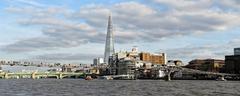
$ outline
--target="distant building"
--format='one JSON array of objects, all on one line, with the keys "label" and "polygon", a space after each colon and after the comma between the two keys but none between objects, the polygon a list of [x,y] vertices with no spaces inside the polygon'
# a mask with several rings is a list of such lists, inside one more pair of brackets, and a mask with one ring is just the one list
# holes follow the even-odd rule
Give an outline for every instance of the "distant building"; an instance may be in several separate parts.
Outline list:
[{"label": "distant building", "polygon": [[225,56],[225,61],[224,72],[229,73],[236,74],[240,74],[240,48],[234,48],[234,55]]},{"label": "distant building", "polygon": [[222,69],[224,65],[224,60],[212,59],[197,59],[190,61],[188,65],[185,66],[188,68],[199,70],[213,72],[220,72]]},{"label": "distant building", "polygon": [[109,74],[112,75],[133,75],[136,70],[136,68],[139,69],[146,70],[150,70],[152,67],[160,65],[161,66],[165,64],[166,64],[166,55],[165,53],[157,54],[151,54],[147,52],[143,52],[139,53],[137,47],[133,47],[131,51],[129,52],[125,51],[121,51],[117,53],[113,54],[113,56],[110,56],[109,63],[110,61],[109,67],[108,69],[110,70]]},{"label": "distant building", "polygon": [[151,62],[151,54],[150,53],[146,53],[142,52],[141,54],[140,52],[140,60],[144,61]]},{"label": "distant building", "polygon": [[104,59],[102,58],[95,58],[93,61],[93,65],[97,66],[98,65],[104,63]]},{"label": "distant building", "polygon": [[240,48],[234,48],[234,55],[240,55]]},{"label": "distant building", "polygon": [[168,66],[183,66],[183,62],[180,60],[168,60],[167,64],[165,65]]},{"label": "distant building", "polygon": [[6,64],[6,61],[0,61],[1,66],[2,65]]},{"label": "distant building", "polygon": [[143,52],[141,53],[140,54],[140,60],[150,62],[153,64],[159,64],[163,65],[166,64],[166,54],[165,53],[157,54],[152,54]]},{"label": "distant building", "polygon": [[116,53],[117,59],[126,58],[128,54],[128,52],[124,52],[120,51],[121,52]]},{"label": "distant building", "polygon": [[183,66],[184,65],[182,61],[180,60],[174,60],[174,64],[177,66]]},{"label": "distant building", "polygon": [[134,74],[135,70],[134,67],[135,69],[135,62],[131,60],[120,60],[118,63],[117,74],[120,75]]},{"label": "distant building", "polygon": [[62,66],[62,72],[73,72],[73,68],[75,68],[70,64],[66,65],[66,64]]}]

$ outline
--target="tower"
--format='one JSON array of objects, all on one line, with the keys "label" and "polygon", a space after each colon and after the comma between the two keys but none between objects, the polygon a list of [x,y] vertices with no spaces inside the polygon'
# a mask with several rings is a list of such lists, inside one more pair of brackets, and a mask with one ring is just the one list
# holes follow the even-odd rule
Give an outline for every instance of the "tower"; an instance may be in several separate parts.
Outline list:
[{"label": "tower", "polygon": [[112,19],[111,14],[108,19],[107,35],[106,37],[105,50],[104,57],[104,61],[107,65],[109,62],[109,56],[113,56],[111,55],[114,54],[114,43],[113,30]]}]

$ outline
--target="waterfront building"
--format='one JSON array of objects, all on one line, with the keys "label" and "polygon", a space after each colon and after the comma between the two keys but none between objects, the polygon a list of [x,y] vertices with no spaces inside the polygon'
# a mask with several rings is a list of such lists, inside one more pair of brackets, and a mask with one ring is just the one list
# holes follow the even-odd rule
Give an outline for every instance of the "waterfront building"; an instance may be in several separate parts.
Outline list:
[{"label": "waterfront building", "polygon": [[114,46],[114,41],[113,30],[112,19],[111,14],[108,19],[107,35],[106,38],[105,48],[104,59],[104,63],[109,64],[109,57],[111,56],[115,53]]},{"label": "waterfront building", "polygon": [[153,64],[158,64],[162,65],[166,64],[166,54],[165,53],[155,54],[151,54],[147,52],[142,52],[138,55],[140,55],[140,60],[148,62],[151,62]]},{"label": "waterfront building", "polygon": [[120,60],[118,63],[118,66],[117,71],[118,69],[117,74],[118,75],[133,75],[135,72],[135,62],[132,60],[122,60],[124,59]]},{"label": "waterfront building", "polygon": [[109,70],[110,75],[134,75],[136,71],[136,69],[141,69],[140,71],[145,74],[150,73],[151,68],[153,68],[155,64],[156,66],[161,64],[161,66],[165,64],[166,57],[165,53],[157,54],[151,54],[147,52],[143,52],[139,53],[137,48],[135,47],[134,46],[130,52],[126,51],[121,51],[117,53],[113,54],[113,56],[110,56],[109,62],[110,62],[108,70]]},{"label": "waterfront building", "polygon": [[234,55],[231,55],[225,56],[225,61],[224,72],[229,73],[236,74],[240,74],[240,48],[234,48]]},{"label": "waterfront building", "polygon": [[145,61],[146,61],[150,62],[151,60],[151,54],[147,52],[141,52],[140,55],[140,60]]},{"label": "waterfront building", "polygon": [[[150,75],[151,75],[150,78],[155,78],[156,79],[165,77],[166,74],[165,73],[163,70],[160,70],[156,67],[153,68],[149,71],[151,72]],[[149,77],[148,75],[147,77]],[[146,73],[145,72],[145,74],[146,74]],[[143,77],[144,77],[144,76],[143,75]]]},{"label": "waterfront building", "polygon": [[185,66],[185,67],[198,70],[213,72],[219,72],[221,71],[223,67],[225,62],[223,61],[225,60],[215,59],[197,59],[190,61],[188,65]]},{"label": "waterfront building", "polygon": [[153,64],[150,62],[149,62],[138,60],[134,62],[136,63],[135,64],[136,68],[142,68],[147,69],[151,69]]},{"label": "waterfront building", "polygon": [[229,73],[236,74],[240,74],[240,55],[228,55],[230,56],[225,56],[225,63],[226,63],[224,67],[224,72]]}]

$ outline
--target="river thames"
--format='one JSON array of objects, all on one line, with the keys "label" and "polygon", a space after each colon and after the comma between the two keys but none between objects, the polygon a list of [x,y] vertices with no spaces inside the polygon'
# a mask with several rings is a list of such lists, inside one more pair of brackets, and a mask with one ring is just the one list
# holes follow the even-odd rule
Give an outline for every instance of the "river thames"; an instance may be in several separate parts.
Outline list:
[{"label": "river thames", "polygon": [[75,79],[61,79],[63,80],[55,79],[41,79],[37,80],[27,79],[11,79],[7,80],[3,78],[0,82],[0,96],[240,96],[240,81],[202,81],[198,80],[194,81],[190,80],[175,80],[171,81],[151,80],[131,80],[133,81],[123,80],[118,81],[116,80],[94,80],[90,81]]}]

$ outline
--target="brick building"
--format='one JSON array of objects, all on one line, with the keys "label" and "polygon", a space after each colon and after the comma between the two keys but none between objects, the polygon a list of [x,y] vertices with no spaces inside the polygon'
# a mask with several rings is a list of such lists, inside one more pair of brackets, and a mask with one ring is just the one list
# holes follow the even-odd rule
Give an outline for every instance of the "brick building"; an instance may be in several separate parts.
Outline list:
[{"label": "brick building", "polygon": [[166,54],[165,53],[157,54],[143,53],[144,52],[140,53],[140,60],[148,62],[151,62],[153,64],[163,64],[161,65],[166,64]]},{"label": "brick building", "polygon": [[221,71],[223,67],[225,62],[223,61],[225,60],[213,59],[197,59],[190,61],[188,65],[185,66],[188,68],[199,70],[213,72],[219,72]]}]

